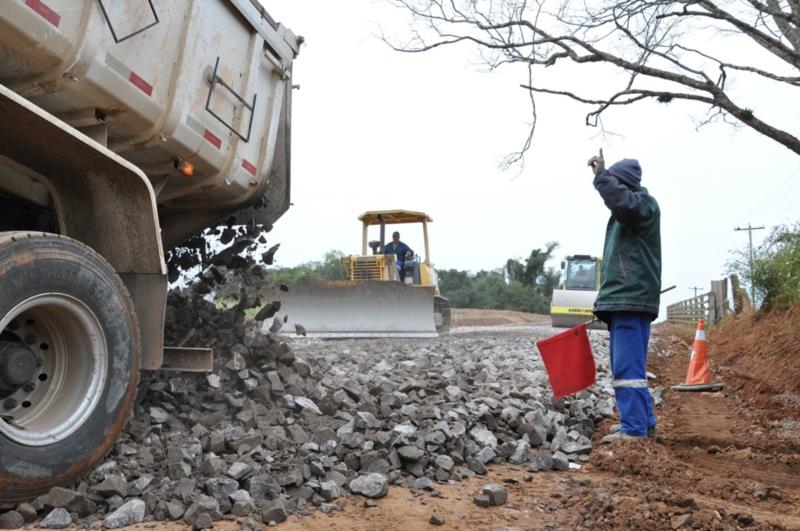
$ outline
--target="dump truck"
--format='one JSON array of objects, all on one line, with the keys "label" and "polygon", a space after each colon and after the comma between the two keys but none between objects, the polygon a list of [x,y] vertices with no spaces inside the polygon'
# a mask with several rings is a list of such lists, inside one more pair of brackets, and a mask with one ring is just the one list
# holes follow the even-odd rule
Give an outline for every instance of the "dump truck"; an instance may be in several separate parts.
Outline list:
[{"label": "dump truck", "polygon": [[[589,323],[593,317],[593,306],[599,290],[603,259],[588,255],[573,255],[567,257],[561,262],[562,278],[559,288],[553,291],[551,302],[551,318],[553,327],[569,328],[584,323]],[[591,324],[591,328],[605,328],[604,324],[598,320]]]},{"label": "dump truck", "polygon": [[272,18],[256,0],[113,1],[109,0],[4,0],[0,12],[0,503],[26,499],[83,475],[106,455],[132,410],[141,370],[210,370],[210,349],[179,349],[164,345],[164,319],[168,283],[164,252],[236,212],[240,222],[273,223],[289,208],[290,181],[289,166],[292,66],[302,40]]},{"label": "dump truck", "polygon": [[[297,283],[286,288],[269,290],[269,298],[281,302],[280,311],[274,318],[286,324],[280,330],[293,336],[299,330],[303,336],[329,338],[391,337],[435,337],[450,330],[450,302],[439,292],[438,275],[431,261],[428,228],[432,218],[423,212],[395,209],[365,212],[357,218],[362,223],[361,254],[342,257],[348,279],[344,280]],[[395,254],[385,252],[386,226],[418,224],[422,230],[424,257],[417,255],[406,258],[401,271]],[[379,227],[378,240],[369,240],[369,227]]]}]

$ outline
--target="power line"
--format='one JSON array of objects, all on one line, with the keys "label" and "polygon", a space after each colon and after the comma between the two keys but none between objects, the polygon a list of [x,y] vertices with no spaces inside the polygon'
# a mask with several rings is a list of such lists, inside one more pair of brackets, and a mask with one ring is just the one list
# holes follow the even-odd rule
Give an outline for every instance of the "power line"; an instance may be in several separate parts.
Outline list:
[{"label": "power line", "polygon": [[781,218],[784,214],[794,210],[800,205],[800,201],[790,205],[786,208],[782,210],[776,215],[766,219],[769,221],[777,221],[779,224],[779,218]]},{"label": "power line", "polygon": [[701,287],[691,287],[687,289],[690,289],[694,291],[694,297],[698,297],[697,296],[698,291],[702,289]]},{"label": "power line", "polygon": [[747,228],[741,228],[737,227],[733,230],[738,231],[748,231],[749,241],[749,264],[750,276],[751,296],[751,300],[754,307],[755,307],[755,296],[754,292],[753,271],[753,263],[754,259],[753,255],[752,236],[752,232],[755,230],[761,230],[765,228],[764,226],[758,227],[752,227],[749,222]]},{"label": "power line", "polygon": [[752,218],[753,214],[758,211],[767,204],[768,200],[772,198],[779,190],[791,182],[800,171],[800,167],[789,174],[783,182],[771,190],[753,209],[746,217]]},{"label": "power line", "polygon": [[751,219],[755,217],[761,216],[767,213],[772,208],[778,205],[784,200],[792,195],[792,193],[799,189],[800,189],[800,182],[796,182],[794,186],[785,191],[781,196],[774,201],[770,203],[768,203],[765,207],[760,209],[756,215],[749,216]]}]

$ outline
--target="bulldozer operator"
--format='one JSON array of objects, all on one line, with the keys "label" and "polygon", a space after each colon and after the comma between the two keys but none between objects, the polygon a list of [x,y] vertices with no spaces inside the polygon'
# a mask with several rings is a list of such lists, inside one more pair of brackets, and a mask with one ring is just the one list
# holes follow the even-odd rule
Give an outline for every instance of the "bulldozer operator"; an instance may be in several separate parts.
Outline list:
[{"label": "bulldozer operator", "polygon": [[396,254],[396,261],[399,277],[401,282],[404,282],[406,273],[405,268],[405,261],[412,258],[414,254],[411,248],[400,240],[400,233],[396,230],[392,235],[392,241],[384,246],[384,254]]}]

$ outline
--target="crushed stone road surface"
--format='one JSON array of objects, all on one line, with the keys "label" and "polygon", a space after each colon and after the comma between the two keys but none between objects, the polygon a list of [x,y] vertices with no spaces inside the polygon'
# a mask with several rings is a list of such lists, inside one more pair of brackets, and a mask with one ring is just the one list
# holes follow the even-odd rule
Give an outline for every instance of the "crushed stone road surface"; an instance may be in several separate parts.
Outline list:
[{"label": "crushed stone road surface", "polygon": [[[620,529],[755,529],[800,528],[800,462],[797,439],[776,423],[735,387],[720,394],[677,394],[664,391],[684,377],[691,335],[660,326],[654,332],[649,368],[657,378],[650,385],[659,406],[659,438],[610,447],[597,443],[614,421],[605,331],[589,333],[598,367],[598,382],[588,390],[566,400],[552,400],[535,341],[556,333],[541,316],[474,314],[464,317],[451,335],[434,339],[290,340],[261,335],[252,323],[188,305],[174,307],[168,319],[176,337],[214,345],[217,356],[214,375],[152,375],[145,380],[133,418],[106,461],[79,484],[46,495],[0,515],[3,524],[13,527],[24,521],[114,527],[129,523],[173,529],[214,527],[218,529],[258,528],[271,521],[286,529]],[[206,324],[195,331],[179,324],[195,322],[197,313]],[[720,371],[721,379],[737,377]]]}]

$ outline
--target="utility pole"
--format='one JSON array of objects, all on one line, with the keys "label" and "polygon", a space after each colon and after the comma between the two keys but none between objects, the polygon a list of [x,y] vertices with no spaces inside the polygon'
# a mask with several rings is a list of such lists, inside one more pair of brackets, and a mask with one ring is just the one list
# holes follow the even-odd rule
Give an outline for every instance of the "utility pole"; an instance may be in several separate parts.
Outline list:
[{"label": "utility pole", "polygon": [[703,288],[697,287],[691,287],[688,289],[692,289],[694,292],[694,297],[697,297],[697,292]]},{"label": "utility pole", "polygon": [[737,227],[733,230],[738,231],[748,231],[749,241],[749,265],[750,273],[751,295],[751,303],[755,309],[755,297],[754,293],[753,272],[753,260],[754,262],[752,239],[752,231],[757,230],[761,230],[765,228],[764,226],[756,227],[752,227],[749,222],[746,228]]}]

